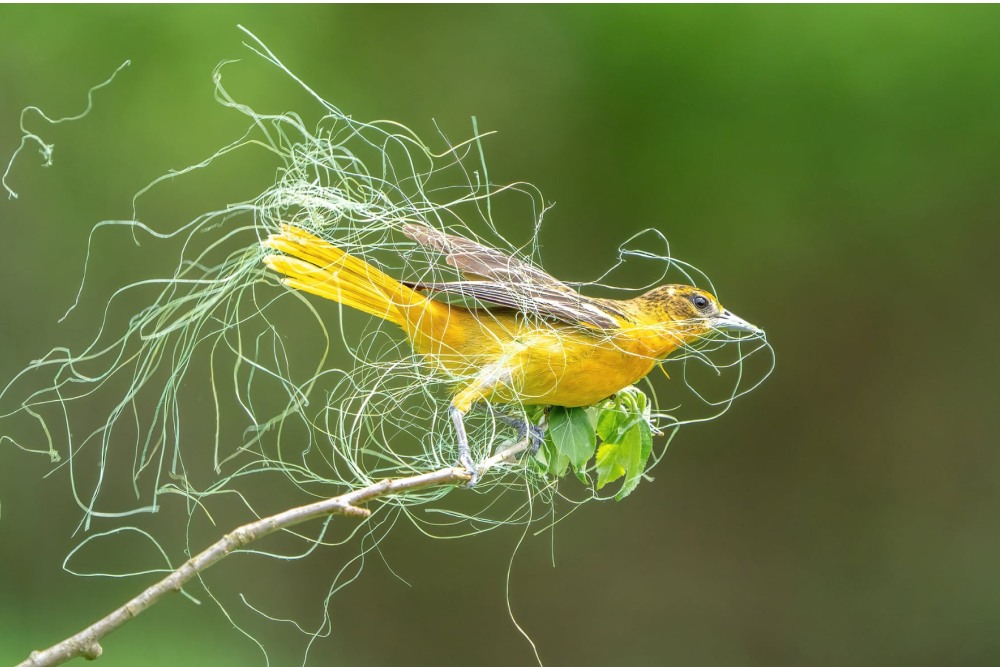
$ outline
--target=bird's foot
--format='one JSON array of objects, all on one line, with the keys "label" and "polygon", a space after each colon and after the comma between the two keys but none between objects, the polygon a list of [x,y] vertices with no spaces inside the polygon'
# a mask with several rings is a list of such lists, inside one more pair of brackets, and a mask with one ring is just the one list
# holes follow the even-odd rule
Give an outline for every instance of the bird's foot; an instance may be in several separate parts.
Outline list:
[{"label": "bird's foot", "polygon": [[530,444],[529,451],[531,455],[536,454],[543,443],[545,438],[545,430],[540,426],[533,424],[527,424],[527,433],[523,434],[519,434],[522,439],[526,436],[530,438]]},{"label": "bird's foot", "polygon": [[497,418],[504,423],[512,427],[516,430],[519,442],[527,438],[531,439],[528,451],[533,455],[538,451],[544,440],[545,434],[545,430],[540,426],[530,423],[523,419],[503,414],[498,414]]},{"label": "bird's foot", "polygon": [[477,484],[479,476],[479,470],[468,452],[461,452],[456,465],[459,467],[464,468],[471,476],[470,480],[466,483],[465,488],[472,488]]}]

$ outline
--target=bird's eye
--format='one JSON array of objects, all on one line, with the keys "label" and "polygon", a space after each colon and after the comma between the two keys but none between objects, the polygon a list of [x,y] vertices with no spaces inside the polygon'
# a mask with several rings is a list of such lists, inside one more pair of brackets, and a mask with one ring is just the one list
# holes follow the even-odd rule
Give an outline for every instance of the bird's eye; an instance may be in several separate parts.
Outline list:
[{"label": "bird's eye", "polygon": [[705,296],[698,295],[693,298],[693,302],[696,307],[701,310],[705,310],[709,305],[709,301]]}]

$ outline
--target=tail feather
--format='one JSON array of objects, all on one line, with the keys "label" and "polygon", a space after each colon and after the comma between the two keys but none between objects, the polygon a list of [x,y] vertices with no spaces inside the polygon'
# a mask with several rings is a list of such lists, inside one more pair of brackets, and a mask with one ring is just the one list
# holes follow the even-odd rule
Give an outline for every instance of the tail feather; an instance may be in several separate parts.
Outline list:
[{"label": "tail feather", "polygon": [[269,268],[285,276],[283,282],[287,285],[343,304],[407,328],[407,310],[427,299],[369,264],[299,228],[283,223],[281,233],[271,235],[263,242],[264,246],[285,254],[265,256],[264,261]]}]

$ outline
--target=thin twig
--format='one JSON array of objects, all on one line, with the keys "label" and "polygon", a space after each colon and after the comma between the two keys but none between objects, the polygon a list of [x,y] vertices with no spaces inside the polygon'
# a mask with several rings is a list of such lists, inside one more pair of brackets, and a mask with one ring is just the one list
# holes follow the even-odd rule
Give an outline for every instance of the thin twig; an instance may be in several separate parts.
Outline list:
[{"label": "thin twig", "polygon": [[[88,628],[45,650],[32,652],[28,659],[16,667],[47,667],[61,664],[78,656],[92,661],[102,654],[100,640],[170,593],[180,591],[183,585],[231,553],[262,537],[316,518],[337,514],[367,518],[372,512],[358,505],[383,497],[429,487],[459,484],[470,480],[472,475],[464,469],[455,467],[394,480],[386,479],[364,488],[335,497],[292,509],[239,527],[185,563],[169,575]],[[484,461],[480,469],[484,471],[502,459]],[[517,445],[504,452],[509,455]]]},{"label": "thin twig", "polygon": [[478,467],[481,475],[491,468],[503,462],[511,462],[517,454],[526,450],[531,443],[530,438],[526,437],[510,446],[500,449],[491,457],[482,462]]}]

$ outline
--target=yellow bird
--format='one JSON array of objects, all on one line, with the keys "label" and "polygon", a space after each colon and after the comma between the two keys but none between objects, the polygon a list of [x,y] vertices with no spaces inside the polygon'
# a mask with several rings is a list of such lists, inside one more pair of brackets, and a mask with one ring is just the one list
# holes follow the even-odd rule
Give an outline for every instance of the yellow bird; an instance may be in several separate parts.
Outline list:
[{"label": "yellow bird", "polygon": [[[761,330],[722,308],[711,293],[686,285],[663,285],[628,301],[586,297],[530,264],[473,241],[423,226],[406,224],[402,232],[428,249],[439,252],[468,279],[450,282],[414,283],[400,282],[372,266],[300,228],[286,224],[262,244],[280,253],[265,256],[265,265],[282,275],[285,285],[330,299],[401,326],[415,351],[448,375],[464,378],[451,401],[450,412],[458,440],[459,463],[475,475],[463,418],[476,402],[575,407],[592,405],[639,381],[674,350],[715,330],[727,329],[760,334]],[[518,430],[521,437],[531,435],[536,447],[542,436],[539,428],[507,415],[498,417]],[[454,294],[486,304],[490,308],[471,308],[432,298],[435,293]]]}]

